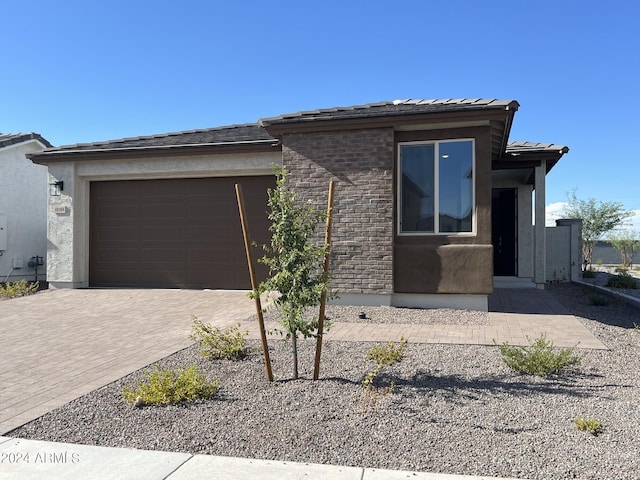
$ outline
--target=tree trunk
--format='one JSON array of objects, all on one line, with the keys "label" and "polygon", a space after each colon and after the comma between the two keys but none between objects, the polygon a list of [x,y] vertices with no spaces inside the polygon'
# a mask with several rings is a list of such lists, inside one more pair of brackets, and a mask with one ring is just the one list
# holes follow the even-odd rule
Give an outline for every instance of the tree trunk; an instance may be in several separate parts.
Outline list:
[{"label": "tree trunk", "polygon": [[293,377],[294,379],[298,379],[298,360],[297,339],[297,335],[293,334],[291,338],[292,338],[292,344],[293,366]]},{"label": "tree trunk", "polygon": [[585,263],[585,270],[589,269],[587,267],[592,265],[592,261],[593,251],[595,243],[595,241],[590,241],[584,240],[583,243],[583,255]]}]

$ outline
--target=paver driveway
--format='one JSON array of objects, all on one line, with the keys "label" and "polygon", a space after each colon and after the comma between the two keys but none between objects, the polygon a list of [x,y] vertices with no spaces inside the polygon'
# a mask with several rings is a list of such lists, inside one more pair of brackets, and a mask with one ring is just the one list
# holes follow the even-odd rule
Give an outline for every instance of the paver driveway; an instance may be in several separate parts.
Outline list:
[{"label": "paver driveway", "polygon": [[[259,338],[256,321],[247,319],[255,312],[253,303],[244,291],[150,290],[100,289],[75,290],[66,289],[44,292],[33,296],[0,302],[0,435],[5,433],[79,397],[180,350],[190,344],[191,314],[222,329],[239,321],[249,332],[249,338]],[[495,291],[490,303],[489,326],[346,323],[336,322],[325,338],[329,340],[358,341],[383,341],[396,340],[402,335],[410,342],[490,345],[507,341],[512,344],[524,344],[543,333],[558,346],[573,346],[578,342],[581,348],[607,348],[546,292],[539,290],[506,290]]]},{"label": "paver driveway", "polygon": [[0,435],[70,401],[190,345],[191,314],[223,327],[248,317],[254,312],[254,303],[241,291],[151,290],[103,289],[80,290],[63,289],[42,292],[36,295],[0,302]]}]

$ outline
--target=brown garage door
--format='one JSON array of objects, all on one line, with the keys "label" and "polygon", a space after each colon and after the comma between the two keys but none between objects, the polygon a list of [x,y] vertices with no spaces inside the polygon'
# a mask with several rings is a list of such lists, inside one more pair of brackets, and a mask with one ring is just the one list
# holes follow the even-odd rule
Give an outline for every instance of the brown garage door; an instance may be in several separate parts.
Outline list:
[{"label": "brown garage door", "polygon": [[[269,242],[266,189],[275,187],[275,176],[255,176],[251,177],[233,177],[92,182],[90,189],[90,285],[96,287],[218,288],[223,289],[250,289],[250,283],[234,186],[236,182],[242,185],[252,239],[261,245]],[[258,274],[262,279],[266,274],[265,266],[258,265]],[[256,248],[254,254],[256,258],[262,255],[262,249]]]}]

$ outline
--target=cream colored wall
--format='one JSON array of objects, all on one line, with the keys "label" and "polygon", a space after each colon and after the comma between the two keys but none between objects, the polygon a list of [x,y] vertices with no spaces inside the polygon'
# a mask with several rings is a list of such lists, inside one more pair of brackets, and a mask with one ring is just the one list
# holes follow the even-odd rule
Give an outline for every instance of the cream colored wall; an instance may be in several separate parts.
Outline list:
[{"label": "cream colored wall", "polygon": [[[38,256],[45,257],[47,249],[46,229],[47,215],[46,210],[47,188],[47,167],[34,164],[26,158],[26,154],[42,151],[45,147],[36,140],[29,141],[0,149],[0,214],[7,216],[7,249],[0,252],[0,282],[24,279],[35,280],[35,269],[28,266],[31,257]],[[45,267],[41,265],[38,269],[39,280],[44,280]],[[14,259],[22,260],[22,268],[13,269]]]},{"label": "cream colored wall", "polygon": [[90,181],[147,179],[263,175],[272,173],[272,165],[282,165],[281,153],[278,151],[266,153],[228,154],[204,156],[152,158],[139,159],[127,158],[115,160],[70,162],[58,162],[49,165],[50,182],[57,181],[64,181],[64,190],[61,196],[49,197],[48,228],[49,244],[47,254],[48,264],[47,275],[51,288],[74,288],[87,287],[89,283],[89,203]]}]

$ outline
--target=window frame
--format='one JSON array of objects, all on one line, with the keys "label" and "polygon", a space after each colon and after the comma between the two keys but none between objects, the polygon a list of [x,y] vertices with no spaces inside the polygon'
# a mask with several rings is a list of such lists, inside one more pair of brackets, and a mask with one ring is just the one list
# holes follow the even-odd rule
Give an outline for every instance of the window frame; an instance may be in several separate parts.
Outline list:
[{"label": "window frame", "polygon": [[[454,138],[434,140],[414,141],[403,141],[397,143],[397,176],[396,195],[397,209],[396,213],[397,219],[396,223],[397,235],[405,237],[428,236],[472,236],[476,235],[476,229],[477,217],[476,212],[477,208],[476,201],[476,159],[475,138],[471,137],[467,138]],[[471,181],[472,187],[472,207],[471,232],[440,232],[440,145],[444,143],[450,143],[452,142],[471,142],[472,177]],[[402,166],[402,146],[412,146],[413,145],[434,145],[434,232],[418,231],[402,231]]]}]

